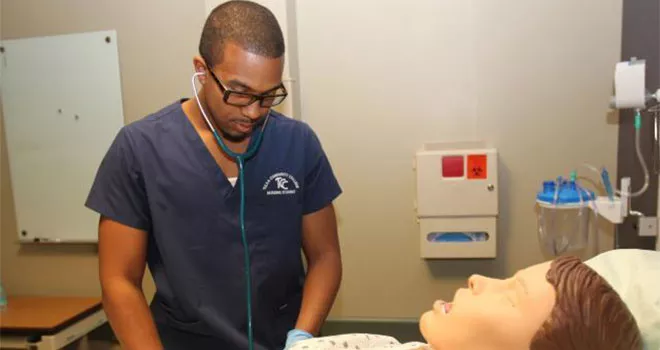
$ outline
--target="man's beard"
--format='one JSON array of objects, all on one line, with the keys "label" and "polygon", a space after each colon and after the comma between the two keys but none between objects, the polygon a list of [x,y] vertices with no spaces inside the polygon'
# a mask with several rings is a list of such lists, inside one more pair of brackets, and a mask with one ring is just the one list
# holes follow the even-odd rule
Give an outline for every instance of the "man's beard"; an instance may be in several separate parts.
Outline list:
[{"label": "man's beard", "polygon": [[[251,136],[258,128],[262,127],[262,126],[265,121],[266,117],[265,115],[261,117],[256,121],[251,123],[252,126],[251,131],[247,132],[248,133],[233,132],[221,127],[219,129],[222,137],[227,140],[234,143],[239,143],[243,141],[247,138]],[[245,118],[231,118],[229,123],[233,123],[234,121],[241,120],[245,120]]]},{"label": "man's beard", "polygon": [[240,134],[233,134],[227,131],[223,128],[220,128],[220,132],[222,137],[227,140],[234,143],[239,143],[243,141],[248,137],[250,136],[251,132],[250,133]]}]

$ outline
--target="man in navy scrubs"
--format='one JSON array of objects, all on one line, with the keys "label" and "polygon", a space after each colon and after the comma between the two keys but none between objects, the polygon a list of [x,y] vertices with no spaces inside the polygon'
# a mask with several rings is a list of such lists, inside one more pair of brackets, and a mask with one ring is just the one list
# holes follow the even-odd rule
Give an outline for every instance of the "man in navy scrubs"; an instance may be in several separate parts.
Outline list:
[{"label": "man in navy scrubs", "polygon": [[[100,277],[103,293],[103,303],[111,325],[124,349],[248,349],[245,272],[239,215],[240,196],[237,163],[219,147],[193,98],[176,102],[121,129],[102,162],[85,206],[101,214],[99,230]],[[232,152],[243,153],[252,144],[268,116],[261,146],[255,155],[245,162],[245,221],[251,264],[253,330],[256,349],[282,349],[286,342],[317,334],[333,303],[341,281],[341,262],[333,200],[342,193],[318,138],[306,124],[278,114],[270,109],[287,95],[282,82],[285,46],[281,29],[270,11],[254,3],[235,1],[218,6],[210,15],[205,24],[199,45],[200,55],[193,60],[195,72],[201,72],[199,98],[201,106]],[[156,294],[149,306],[141,288],[146,263],[156,284]],[[301,248],[306,257],[307,270],[302,265]]]}]

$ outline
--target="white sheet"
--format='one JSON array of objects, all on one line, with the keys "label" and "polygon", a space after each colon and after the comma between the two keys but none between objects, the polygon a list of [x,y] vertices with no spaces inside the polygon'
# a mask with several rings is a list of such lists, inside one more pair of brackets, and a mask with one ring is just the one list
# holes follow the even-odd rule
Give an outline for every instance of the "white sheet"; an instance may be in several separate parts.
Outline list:
[{"label": "white sheet", "polygon": [[585,262],[589,266],[606,279],[623,299],[633,314],[641,330],[644,339],[645,349],[660,350],[660,252],[655,251],[632,249],[618,249],[603,253]]},{"label": "white sheet", "polygon": [[322,350],[345,349],[361,349],[382,350],[386,349],[391,350],[431,350],[425,343],[413,342],[402,344],[394,338],[389,336],[372,334],[359,333],[357,334],[346,334],[322,337],[314,338],[296,343],[290,350]]}]

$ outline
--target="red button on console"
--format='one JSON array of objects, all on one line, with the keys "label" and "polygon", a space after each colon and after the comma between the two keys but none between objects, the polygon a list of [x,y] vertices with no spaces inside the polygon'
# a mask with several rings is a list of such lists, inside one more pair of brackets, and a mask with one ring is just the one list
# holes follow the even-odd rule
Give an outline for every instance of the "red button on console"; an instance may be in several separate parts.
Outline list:
[{"label": "red button on console", "polygon": [[465,166],[464,161],[464,156],[446,156],[442,158],[442,176],[448,178],[455,178],[464,176],[464,170]]}]

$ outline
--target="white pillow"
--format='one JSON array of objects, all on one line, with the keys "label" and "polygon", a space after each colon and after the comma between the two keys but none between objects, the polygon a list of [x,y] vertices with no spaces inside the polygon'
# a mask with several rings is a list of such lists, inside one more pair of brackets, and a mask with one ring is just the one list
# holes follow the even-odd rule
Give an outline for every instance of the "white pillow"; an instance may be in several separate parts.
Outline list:
[{"label": "white pillow", "polygon": [[605,279],[613,287],[630,309],[635,318],[642,333],[645,349],[654,350],[660,349],[660,252],[647,250],[633,249],[617,249],[602,253],[584,262]]}]

